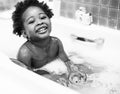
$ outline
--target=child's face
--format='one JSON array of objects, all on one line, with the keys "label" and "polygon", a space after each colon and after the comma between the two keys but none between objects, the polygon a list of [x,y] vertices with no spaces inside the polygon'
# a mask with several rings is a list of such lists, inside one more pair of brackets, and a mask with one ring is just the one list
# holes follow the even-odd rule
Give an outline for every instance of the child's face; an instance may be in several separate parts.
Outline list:
[{"label": "child's face", "polygon": [[23,31],[24,33],[27,37],[28,38],[31,40],[37,40],[46,38],[50,35],[51,29],[51,22],[49,18],[48,17],[41,8],[33,6],[32,6],[28,8],[27,8],[23,14],[22,18],[23,18],[24,31]]}]

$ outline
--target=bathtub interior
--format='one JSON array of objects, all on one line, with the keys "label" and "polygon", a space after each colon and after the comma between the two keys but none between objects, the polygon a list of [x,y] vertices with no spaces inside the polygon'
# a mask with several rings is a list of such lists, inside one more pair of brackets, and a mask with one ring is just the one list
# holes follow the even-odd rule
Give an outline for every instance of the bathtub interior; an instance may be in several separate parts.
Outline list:
[{"label": "bathtub interior", "polygon": [[[79,63],[85,61],[89,62],[90,64],[100,66],[104,66],[106,67],[105,71],[102,72],[96,75],[97,74],[92,74],[94,81],[91,85],[93,86],[89,87],[83,88],[77,90],[85,94],[89,92],[89,94],[115,94],[113,93],[118,94],[120,93],[120,79],[119,81],[120,73],[120,63],[119,65],[120,60],[119,55],[120,57],[120,49],[119,51],[120,45],[120,33],[119,31],[108,28],[97,26],[93,25],[89,26],[82,25],[72,20],[64,18],[61,17],[61,20],[59,17],[59,22],[58,19],[54,19],[53,24],[54,25],[53,32],[54,30],[53,35],[59,36],[58,37],[63,41],[64,47],[65,49],[68,54],[68,56],[70,52],[74,52],[80,56],[82,60],[77,59],[79,58],[73,57],[73,61],[78,64]],[[93,39],[97,39],[101,38],[105,41],[100,45],[96,43],[86,42],[75,40],[71,37],[71,34],[74,34],[78,36],[93,40]],[[55,22],[55,26],[54,24]]]},{"label": "bathtub interior", "polygon": [[64,87],[61,85],[57,84],[54,82],[50,80],[46,79],[46,78],[32,72],[23,68],[12,62],[11,61],[7,55],[3,53],[0,52],[0,59],[2,62],[0,64],[0,93],[3,94],[40,94],[38,93],[43,94],[68,94],[66,93],[73,94],[79,94],[79,93],[75,91],[68,88]]},{"label": "bathtub interior", "polygon": [[[66,51],[69,52],[76,52],[83,56],[87,57],[87,56],[103,62],[105,64],[112,64],[113,67],[113,61],[114,63],[115,61],[114,65],[118,66],[119,65],[120,57],[119,59],[120,52],[119,47],[120,49],[120,42],[119,44],[120,38],[120,33],[119,31],[107,28],[94,25],[88,26],[82,25],[78,23],[75,21],[65,18],[60,17],[59,20],[60,21],[57,21],[58,19],[54,19],[53,24],[53,30],[52,34],[57,36],[58,37],[62,40]],[[71,37],[72,34],[85,38],[93,40],[95,39],[99,39],[100,38],[104,40],[105,41],[101,44],[98,44],[94,42],[93,43],[89,42],[85,42],[76,40]]]},{"label": "bathtub interior", "polygon": [[[68,55],[72,54],[71,53],[75,55],[71,58],[76,64],[84,63],[85,61],[95,66],[102,66],[106,67],[105,71],[102,72],[98,74],[95,74],[91,75],[91,77],[94,82],[88,86],[88,84],[83,85],[83,87],[79,88],[78,88],[74,86],[71,88],[73,88],[78,91],[83,93],[84,94],[94,94],[119,94],[120,92],[120,79],[119,81],[120,73],[120,66],[119,64],[120,60],[119,55],[120,57],[120,49],[119,51],[120,45],[120,33],[119,31],[106,28],[98,26],[90,25],[92,26],[85,26],[78,23],[72,20],[64,18],[60,17],[62,18],[53,18],[52,21],[52,30],[51,35],[59,37],[62,41],[64,46],[64,48]],[[2,33],[0,38],[0,51],[4,53],[9,57],[12,58],[16,58],[17,52],[19,48],[26,40],[26,39],[17,36],[13,34],[12,33],[12,22],[10,18],[11,17],[10,13],[6,12],[8,13],[2,13],[1,16],[2,16],[0,21],[1,29],[1,33]],[[71,37],[71,34],[74,34],[78,36],[90,39],[95,39],[100,38],[104,39],[104,43],[99,45],[95,43],[94,43],[79,41],[76,40]],[[50,70],[51,70],[55,67],[53,65],[51,68],[51,65],[46,67]],[[54,61],[57,62],[58,64],[58,61]],[[53,71],[57,71],[57,68],[56,70]]]}]

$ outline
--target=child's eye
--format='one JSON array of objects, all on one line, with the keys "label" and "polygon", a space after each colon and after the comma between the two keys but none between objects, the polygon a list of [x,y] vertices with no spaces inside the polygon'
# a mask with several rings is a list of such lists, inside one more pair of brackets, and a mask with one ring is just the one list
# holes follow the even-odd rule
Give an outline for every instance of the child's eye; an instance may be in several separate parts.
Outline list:
[{"label": "child's eye", "polygon": [[47,17],[48,16],[44,16],[40,17],[40,19],[46,19]]},{"label": "child's eye", "polygon": [[30,24],[34,23],[34,20],[32,20],[27,23]]}]

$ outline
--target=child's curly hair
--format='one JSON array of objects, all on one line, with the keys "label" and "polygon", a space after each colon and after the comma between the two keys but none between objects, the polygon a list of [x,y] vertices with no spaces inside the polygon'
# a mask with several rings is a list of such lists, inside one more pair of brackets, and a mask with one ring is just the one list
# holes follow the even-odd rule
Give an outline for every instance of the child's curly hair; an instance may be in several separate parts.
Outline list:
[{"label": "child's curly hair", "polygon": [[13,24],[13,33],[19,36],[21,36],[23,32],[22,33],[23,27],[23,25],[22,16],[25,10],[30,6],[36,6],[41,8],[49,18],[53,18],[52,17],[54,14],[53,13],[46,3],[45,4],[43,0],[43,2],[39,2],[38,0],[23,0],[25,1],[18,2],[15,7],[17,9],[13,12],[12,16]]}]

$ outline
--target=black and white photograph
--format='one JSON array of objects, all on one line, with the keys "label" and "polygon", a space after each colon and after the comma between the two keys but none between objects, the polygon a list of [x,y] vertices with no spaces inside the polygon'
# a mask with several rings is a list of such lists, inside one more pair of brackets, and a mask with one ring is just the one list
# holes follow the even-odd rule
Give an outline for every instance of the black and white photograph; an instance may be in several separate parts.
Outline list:
[{"label": "black and white photograph", "polygon": [[0,57],[0,94],[120,94],[120,0],[0,0]]}]

